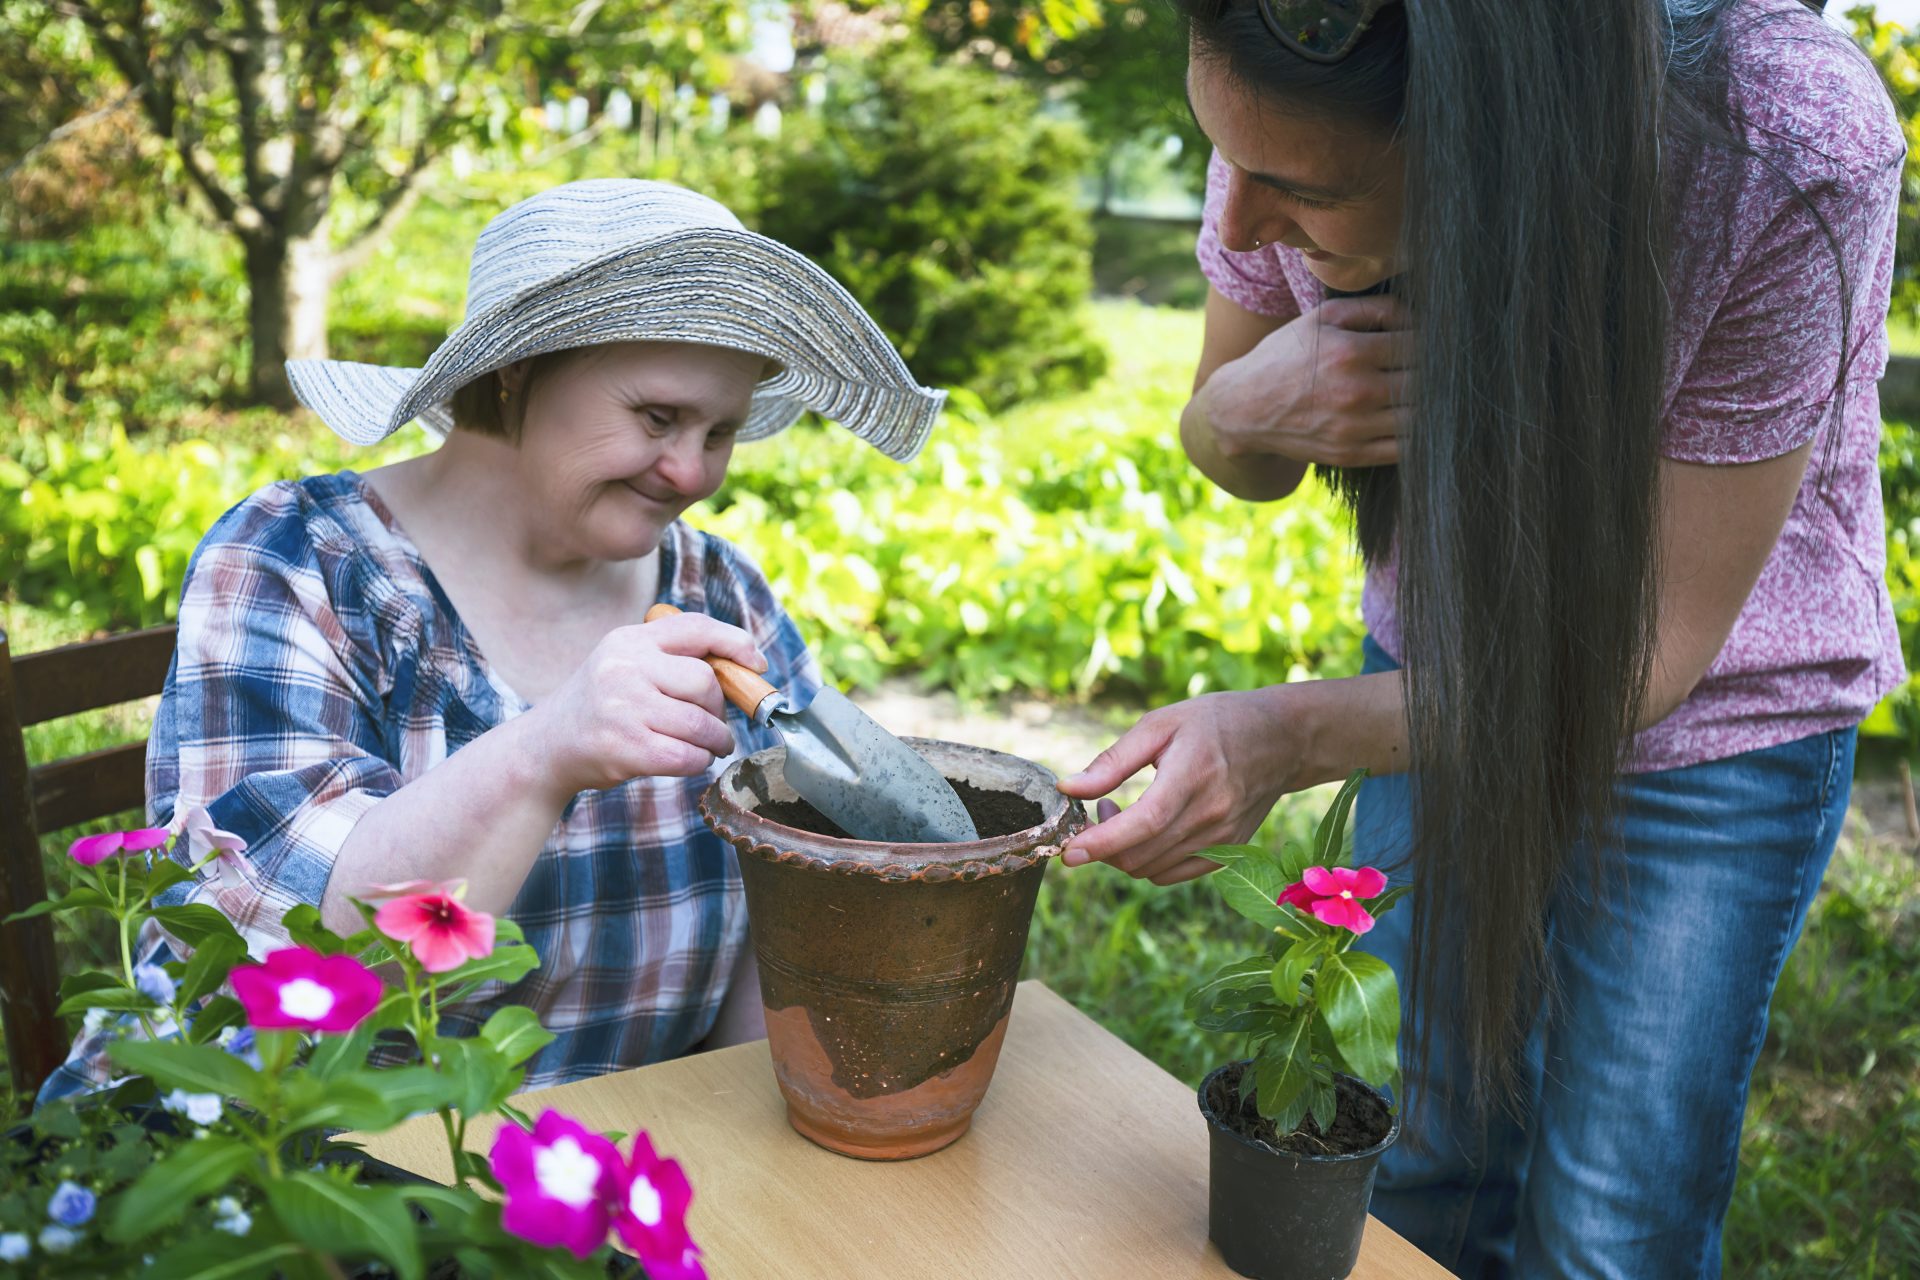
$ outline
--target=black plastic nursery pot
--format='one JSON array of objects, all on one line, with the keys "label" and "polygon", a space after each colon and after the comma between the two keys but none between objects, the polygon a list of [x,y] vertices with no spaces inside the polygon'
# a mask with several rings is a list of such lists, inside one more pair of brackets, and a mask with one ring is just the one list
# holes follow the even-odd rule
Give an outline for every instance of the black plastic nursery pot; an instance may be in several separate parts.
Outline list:
[{"label": "black plastic nursery pot", "polygon": [[[1388,1133],[1371,1147],[1353,1153],[1323,1156],[1296,1155],[1278,1151],[1234,1130],[1223,1117],[1238,1094],[1238,1077],[1250,1064],[1243,1060],[1214,1069],[1199,1086],[1198,1103],[1210,1129],[1209,1234],[1229,1268],[1253,1280],[1343,1280],[1357,1263],[1378,1162],[1400,1133],[1400,1116],[1391,1113]],[[1341,1077],[1380,1101],[1386,1107],[1385,1096],[1352,1077]]]}]

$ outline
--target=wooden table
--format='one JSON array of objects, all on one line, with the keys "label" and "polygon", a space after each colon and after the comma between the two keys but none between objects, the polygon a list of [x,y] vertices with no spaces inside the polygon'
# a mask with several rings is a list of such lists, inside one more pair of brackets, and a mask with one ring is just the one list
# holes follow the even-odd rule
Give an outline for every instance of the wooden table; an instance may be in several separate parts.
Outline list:
[{"label": "wooden table", "polygon": [[[1207,1238],[1208,1134],[1192,1091],[1038,982],[1020,983],[996,1076],[968,1134],[942,1152],[904,1163],[864,1163],[819,1149],[788,1127],[765,1040],[523,1095],[515,1103],[532,1114],[551,1105],[595,1130],[650,1131],[657,1150],[680,1160],[695,1188],[689,1226],[715,1280],[782,1280],[961,1277],[989,1280],[1233,1276]],[[443,1130],[431,1116],[363,1141],[372,1155],[440,1181],[452,1177]],[[1444,1280],[1448,1273],[1382,1224],[1370,1219],[1354,1280]],[[484,1152],[498,1124],[474,1122],[469,1143]]]}]

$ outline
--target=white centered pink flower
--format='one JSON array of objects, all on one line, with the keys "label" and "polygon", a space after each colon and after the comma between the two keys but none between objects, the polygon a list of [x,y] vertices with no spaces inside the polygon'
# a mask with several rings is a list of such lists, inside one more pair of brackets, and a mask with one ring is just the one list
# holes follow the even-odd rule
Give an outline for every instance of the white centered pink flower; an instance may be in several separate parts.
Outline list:
[{"label": "white centered pink flower", "polygon": [[283,1014],[290,1018],[304,1021],[317,1022],[325,1018],[332,1010],[336,998],[327,988],[309,978],[297,978],[282,985],[279,992],[279,1005]]},{"label": "white centered pink flower", "polygon": [[600,1161],[584,1150],[572,1136],[562,1136],[550,1145],[536,1148],[534,1158],[535,1178],[543,1194],[574,1209],[584,1208],[595,1200],[603,1166]]},{"label": "white centered pink flower", "polygon": [[629,1191],[628,1202],[629,1212],[646,1227],[658,1227],[662,1219],[663,1202],[660,1193],[645,1176],[635,1176]]}]

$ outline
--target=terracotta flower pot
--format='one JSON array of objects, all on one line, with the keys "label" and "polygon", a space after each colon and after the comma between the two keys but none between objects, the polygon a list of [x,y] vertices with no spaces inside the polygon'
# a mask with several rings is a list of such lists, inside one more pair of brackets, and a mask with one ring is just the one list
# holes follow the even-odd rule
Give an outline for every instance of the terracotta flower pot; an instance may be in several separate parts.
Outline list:
[{"label": "terracotta flower pot", "polygon": [[739,851],[775,1070],[793,1128],[812,1141],[842,1154],[870,1159],[906,1159],[937,1151],[963,1135],[988,1086],[1004,1036],[1034,904],[1047,861],[1086,820],[1082,808],[1059,794],[1050,771],[1011,755],[934,740],[908,739],[961,793],[983,838],[965,843],[892,845],[848,839],[785,787],[781,747],[734,762],[704,794],[700,810],[712,828]]}]

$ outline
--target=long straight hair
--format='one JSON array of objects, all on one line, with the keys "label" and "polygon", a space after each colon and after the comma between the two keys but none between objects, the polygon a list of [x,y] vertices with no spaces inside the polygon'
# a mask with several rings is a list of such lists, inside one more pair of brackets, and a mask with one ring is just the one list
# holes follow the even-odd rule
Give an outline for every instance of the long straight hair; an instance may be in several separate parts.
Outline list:
[{"label": "long straight hair", "polygon": [[1413,792],[1411,849],[1418,852],[1409,996],[1414,1028],[1408,1075],[1420,1081],[1441,1025],[1470,1062],[1473,1102],[1518,1098],[1520,1050],[1552,985],[1546,951],[1547,910],[1581,847],[1597,862],[1615,815],[1616,778],[1649,682],[1655,643],[1659,447],[1670,315],[1667,282],[1676,166],[1717,145],[1745,152],[1729,103],[1724,21],[1733,0],[1632,0],[1594,5],[1553,0],[1407,0],[1384,9],[1349,59],[1327,67],[1298,58],[1269,34],[1251,0],[1182,0],[1197,57],[1216,60],[1251,98],[1271,110],[1372,124],[1396,136],[1405,164],[1406,211],[1395,291],[1411,308],[1416,407],[1396,467],[1335,471],[1328,477],[1353,509],[1358,543],[1370,564],[1396,553]]}]

